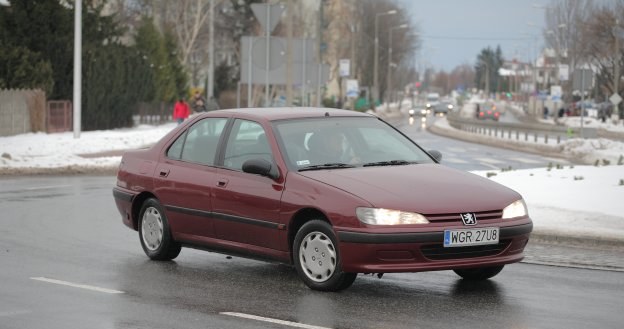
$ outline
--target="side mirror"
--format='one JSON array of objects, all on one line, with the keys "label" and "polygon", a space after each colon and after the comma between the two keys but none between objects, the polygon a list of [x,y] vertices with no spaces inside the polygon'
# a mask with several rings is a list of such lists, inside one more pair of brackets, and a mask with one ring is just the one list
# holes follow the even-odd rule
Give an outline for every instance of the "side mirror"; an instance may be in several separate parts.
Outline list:
[{"label": "side mirror", "polygon": [[429,150],[428,153],[438,162],[440,162],[442,160],[442,156],[441,152],[440,152],[436,150]]},{"label": "side mirror", "polygon": [[274,179],[278,179],[279,175],[276,168],[273,164],[268,161],[264,159],[256,158],[258,159],[252,159],[248,160],[243,163],[242,168],[243,172],[265,176]]}]

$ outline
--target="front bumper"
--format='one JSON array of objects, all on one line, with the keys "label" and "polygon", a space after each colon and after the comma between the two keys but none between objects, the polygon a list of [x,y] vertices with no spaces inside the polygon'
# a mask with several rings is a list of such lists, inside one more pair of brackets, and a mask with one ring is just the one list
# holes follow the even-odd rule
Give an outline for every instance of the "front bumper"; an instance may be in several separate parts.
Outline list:
[{"label": "front bumper", "polygon": [[345,231],[337,231],[340,242],[340,249],[343,272],[368,273],[415,272],[501,265],[518,262],[524,258],[523,252],[534,224],[529,223],[519,225],[500,227],[500,237],[497,245],[443,248],[444,231],[409,233],[369,233]]}]

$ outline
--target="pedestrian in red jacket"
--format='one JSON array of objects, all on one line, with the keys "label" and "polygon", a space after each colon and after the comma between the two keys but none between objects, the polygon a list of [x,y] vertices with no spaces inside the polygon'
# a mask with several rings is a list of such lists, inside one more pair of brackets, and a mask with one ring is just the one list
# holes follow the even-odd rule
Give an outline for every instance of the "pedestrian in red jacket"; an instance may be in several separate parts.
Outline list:
[{"label": "pedestrian in red jacket", "polygon": [[190,110],[189,105],[185,102],[183,98],[180,98],[175,104],[173,112],[173,120],[180,124],[187,118],[188,118],[190,114]]}]

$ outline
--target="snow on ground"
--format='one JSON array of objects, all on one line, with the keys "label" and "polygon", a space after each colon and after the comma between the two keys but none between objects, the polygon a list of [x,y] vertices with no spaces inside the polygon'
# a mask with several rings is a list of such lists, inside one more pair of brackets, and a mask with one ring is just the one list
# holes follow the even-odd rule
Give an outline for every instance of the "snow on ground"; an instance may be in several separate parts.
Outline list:
[{"label": "snow on ground", "polygon": [[120,156],[89,158],[80,156],[85,154],[134,149],[149,146],[173,129],[177,125],[174,123],[158,126],[142,125],[135,128],[104,131],[96,131],[82,132],[79,139],[75,139],[72,132],[48,134],[42,133],[32,133],[6,137],[0,137],[0,171],[4,168],[57,168],[70,166],[95,167],[117,167],[120,161]]},{"label": "snow on ground", "polygon": [[[595,237],[624,239],[624,182],[624,166],[613,162],[608,166],[581,166],[558,168],[543,168],[501,172],[486,171],[475,173],[484,176],[494,173],[490,178],[517,191],[523,195],[528,205],[530,214],[534,221],[536,232]],[[52,134],[34,133],[0,138],[0,173],[15,168],[62,168],[66,167],[111,168],[117,167],[120,161],[120,156],[91,158],[80,155],[139,148],[153,144],[176,126],[172,123],[159,126],[144,125],[131,129],[120,129],[105,131],[82,132],[80,139],[74,139],[72,132]],[[607,150],[613,145],[606,145]]]},{"label": "snow on ground", "polygon": [[571,166],[529,169],[503,172],[485,171],[474,172],[475,174],[486,177],[490,174],[490,179],[515,190],[523,196],[529,209],[529,213],[534,222],[536,231],[549,232],[555,231],[564,233],[568,235],[592,236],[597,238],[618,239],[624,238],[624,165],[611,165],[609,166]]}]

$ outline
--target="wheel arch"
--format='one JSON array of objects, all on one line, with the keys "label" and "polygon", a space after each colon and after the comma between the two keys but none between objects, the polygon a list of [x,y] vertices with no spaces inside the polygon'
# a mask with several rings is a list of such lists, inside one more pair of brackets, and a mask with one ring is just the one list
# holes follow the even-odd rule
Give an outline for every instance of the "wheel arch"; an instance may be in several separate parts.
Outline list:
[{"label": "wheel arch", "polygon": [[293,262],[293,246],[295,237],[300,228],[307,222],[313,220],[321,220],[327,222],[331,227],[332,224],[325,214],[321,211],[315,208],[304,208],[295,213],[290,222],[288,226],[288,245],[290,253],[291,262]]},{"label": "wheel arch", "polygon": [[138,222],[142,205],[148,199],[152,198],[157,199],[154,194],[153,194],[149,192],[142,192],[134,197],[134,199],[132,205],[131,215],[132,223],[134,230],[138,230]]}]

